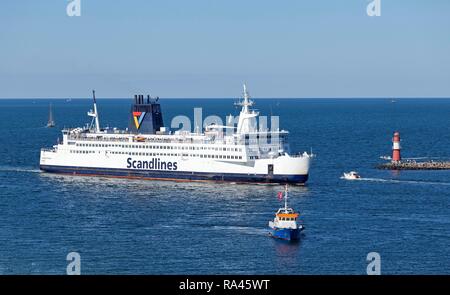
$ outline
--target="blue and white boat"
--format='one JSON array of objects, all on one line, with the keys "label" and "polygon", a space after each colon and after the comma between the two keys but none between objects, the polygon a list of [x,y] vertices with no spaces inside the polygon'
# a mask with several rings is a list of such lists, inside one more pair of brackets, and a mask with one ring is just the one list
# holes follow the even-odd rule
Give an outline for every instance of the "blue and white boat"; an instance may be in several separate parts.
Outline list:
[{"label": "blue and white boat", "polygon": [[300,232],[304,230],[304,226],[297,223],[299,213],[295,212],[292,208],[288,207],[287,203],[288,195],[288,187],[286,184],[284,195],[284,207],[279,209],[278,210],[273,221],[269,221],[269,226],[271,230],[270,235],[275,238],[291,241],[300,240]]}]

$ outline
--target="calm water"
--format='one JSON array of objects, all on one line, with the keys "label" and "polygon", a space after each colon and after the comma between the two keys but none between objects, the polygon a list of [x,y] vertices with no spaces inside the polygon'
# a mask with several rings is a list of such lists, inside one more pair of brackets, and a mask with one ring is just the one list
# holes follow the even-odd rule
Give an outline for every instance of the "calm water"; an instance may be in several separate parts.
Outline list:
[{"label": "calm water", "polygon": [[[86,113],[91,107],[90,100],[52,100],[57,127],[53,129],[42,128],[47,122],[49,100],[0,100],[0,274],[64,274],[67,263],[65,259],[68,252],[77,251],[81,256],[81,272],[88,274],[364,274],[366,269],[366,254],[373,251],[380,252],[382,273],[421,274],[450,273],[450,171],[403,171],[398,173],[373,169],[381,155],[390,154],[392,132],[397,129],[401,131],[404,156],[450,158],[450,100],[398,100],[396,104],[386,100],[257,100],[256,107],[264,114],[280,115],[282,127],[291,131],[290,138],[292,148],[299,151],[310,150],[317,154],[307,186],[291,188],[291,205],[301,211],[306,230],[301,243],[290,244],[267,238],[267,223],[280,204],[276,197],[279,186],[204,184],[140,181],[51,175],[38,172],[39,148],[54,145],[63,126],[78,126],[89,122]],[[192,107],[203,107],[205,114],[227,115],[239,113],[230,100],[162,100],[164,119],[167,126],[173,116],[181,114],[192,116]],[[125,128],[128,122],[129,100],[99,100],[100,124]],[[360,181],[344,181],[339,178],[342,172],[356,169],[365,178]]]}]

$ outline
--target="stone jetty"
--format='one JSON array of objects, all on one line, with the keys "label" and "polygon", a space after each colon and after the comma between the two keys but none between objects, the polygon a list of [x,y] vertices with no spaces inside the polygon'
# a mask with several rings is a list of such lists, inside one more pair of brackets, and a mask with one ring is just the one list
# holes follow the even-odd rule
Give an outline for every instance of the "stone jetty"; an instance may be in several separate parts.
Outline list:
[{"label": "stone jetty", "polygon": [[377,168],[381,169],[396,170],[450,170],[450,162],[434,161],[419,162],[413,161],[402,161],[396,162],[392,161],[394,162],[390,162],[378,165]]}]

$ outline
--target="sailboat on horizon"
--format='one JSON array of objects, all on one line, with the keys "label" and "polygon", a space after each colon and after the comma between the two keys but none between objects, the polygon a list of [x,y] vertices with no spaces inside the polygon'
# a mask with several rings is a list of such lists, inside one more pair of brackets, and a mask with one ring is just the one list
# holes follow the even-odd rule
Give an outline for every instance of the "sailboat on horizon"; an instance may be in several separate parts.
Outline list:
[{"label": "sailboat on horizon", "polygon": [[52,104],[50,102],[49,109],[49,117],[48,122],[46,126],[46,127],[50,128],[55,127],[55,122],[53,116],[52,108]]}]

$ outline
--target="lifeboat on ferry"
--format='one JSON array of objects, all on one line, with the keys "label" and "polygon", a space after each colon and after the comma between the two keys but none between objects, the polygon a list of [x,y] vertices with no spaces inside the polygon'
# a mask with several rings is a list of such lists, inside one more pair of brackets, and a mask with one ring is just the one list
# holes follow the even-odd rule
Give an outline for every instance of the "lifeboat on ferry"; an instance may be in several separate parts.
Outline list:
[{"label": "lifeboat on ferry", "polygon": [[135,136],[134,139],[134,141],[139,142],[144,142],[146,140],[145,137],[139,136]]}]

